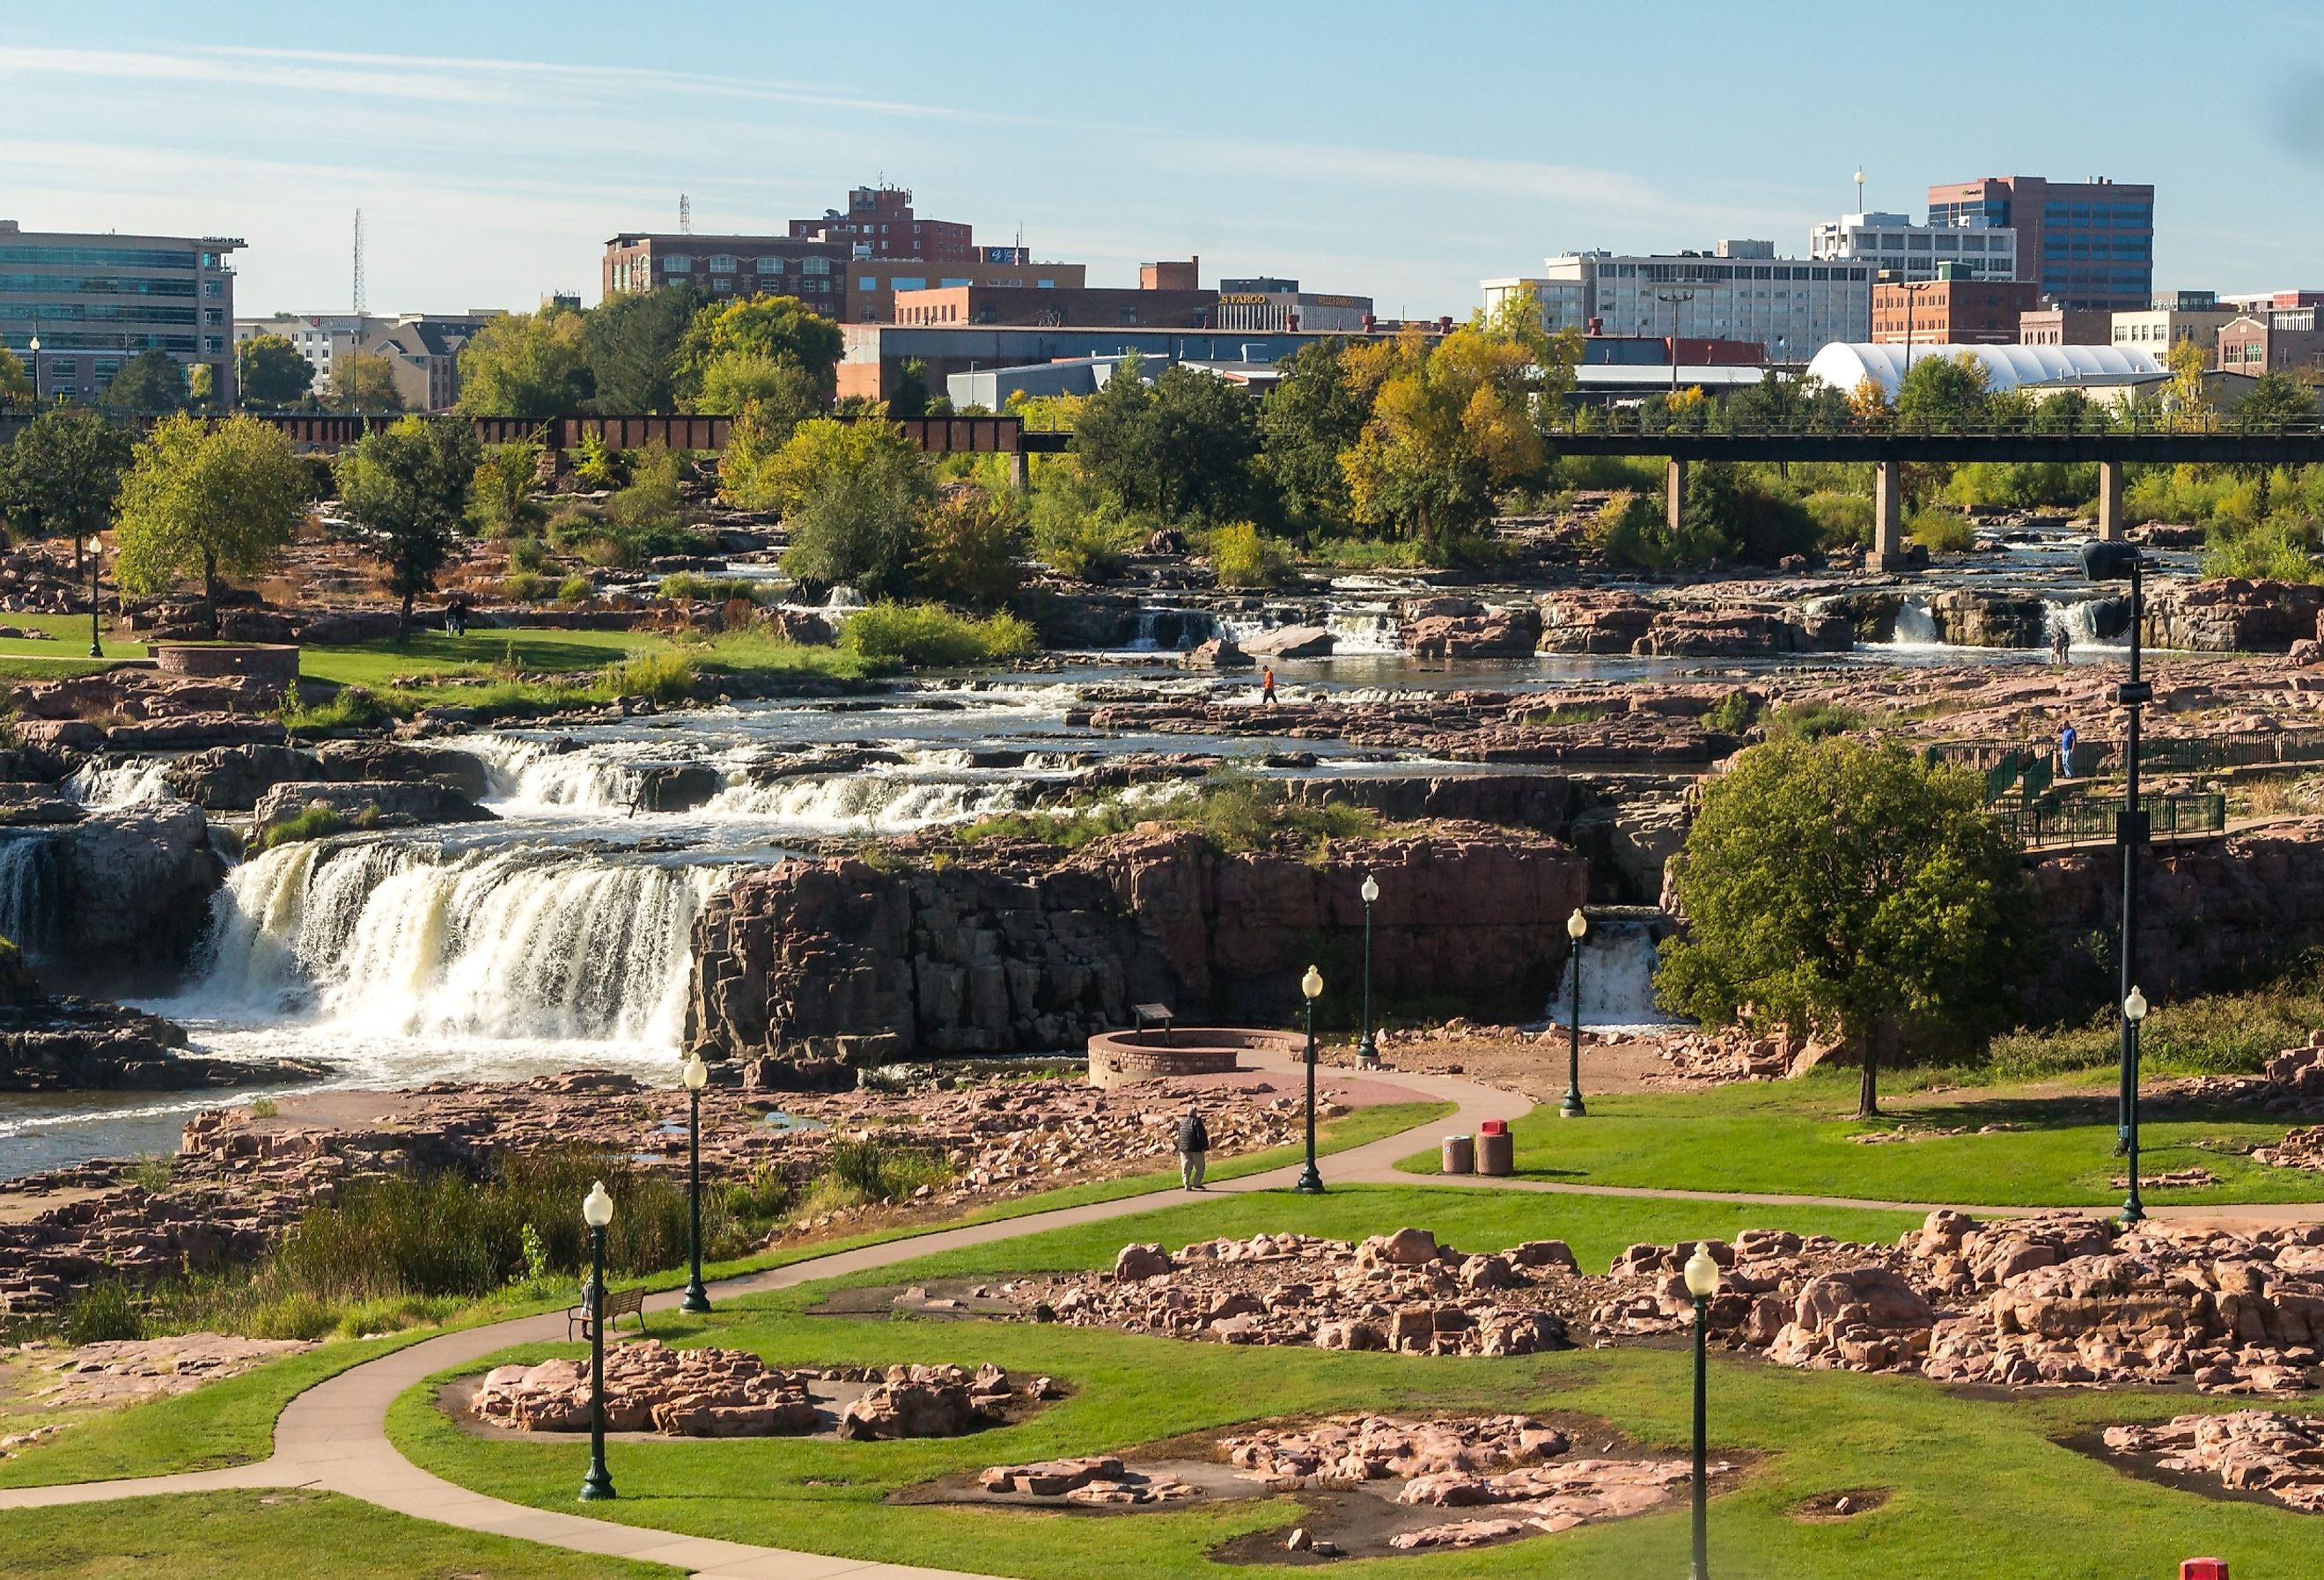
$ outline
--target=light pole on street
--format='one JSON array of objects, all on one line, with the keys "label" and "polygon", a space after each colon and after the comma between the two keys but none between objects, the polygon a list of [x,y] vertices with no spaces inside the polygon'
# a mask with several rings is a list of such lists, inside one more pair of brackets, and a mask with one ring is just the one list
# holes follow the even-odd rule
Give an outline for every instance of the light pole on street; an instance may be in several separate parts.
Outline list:
[{"label": "light pole on street", "polygon": [[1315,1142],[1315,1087],[1318,1049],[1314,1028],[1315,1005],[1324,988],[1319,970],[1311,964],[1299,984],[1305,1002],[1305,1056],[1306,1093],[1305,1113],[1305,1164],[1293,1188],[1299,1194],[1321,1194],[1325,1190],[1316,1163]]},{"label": "light pole on street", "polygon": [[706,1313],[712,1308],[702,1280],[701,1178],[699,1156],[701,1096],[709,1074],[698,1052],[689,1054],[682,1067],[682,1080],[689,1096],[689,1197],[690,1217],[689,1251],[690,1278],[680,1301],[680,1310],[695,1314]]},{"label": "light pole on street", "polygon": [[1375,876],[1367,873],[1360,892],[1364,905],[1365,929],[1362,1005],[1363,1022],[1361,1038],[1357,1052],[1360,1066],[1368,1068],[1378,1067],[1379,1058],[1373,1030],[1371,993],[1372,977],[1373,907],[1379,897],[1380,890]]},{"label": "light pole on street", "polygon": [[1693,1418],[1692,1483],[1692,1580],[1708,1580],[1707,1559],[1707,1315],[1710,1299],[1717,1293],[1720,1281],[1720,1269],[1700,1242],[1683,1269],[1683,1278],[1693,1305]]},{"label": "light pole on street", "polygon": [[1563,1117],[1587,1116],[1578,1082],[1582,945],[1588,930],[1588,921],[1582,909],[1577,905],[1567,919],[1565,929],[1571,941],[1572,977],[1569,1023],[1569,1086],[1559,1108]]},{"label": "light pole on street", "polygon": [[605,1465],[604,1359],[606,1300],[604,1265],[605,1234],[613,1215],[613,1204],[601,1180],[594,1183],[583,1205],[583,1217],[590,1234],[592,1272],[586,1311],[591,1338],[591,1460],[578,1497],[583,1501],[610,1500],[617,1496]]}]

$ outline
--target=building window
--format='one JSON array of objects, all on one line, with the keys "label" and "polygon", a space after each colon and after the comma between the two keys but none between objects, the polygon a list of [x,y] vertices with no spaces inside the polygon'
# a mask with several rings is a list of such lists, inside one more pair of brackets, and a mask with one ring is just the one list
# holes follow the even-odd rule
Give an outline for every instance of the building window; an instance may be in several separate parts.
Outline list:
[{"label": "building window", "polygon": [[830,272],[830,259],[820,256],[810,256],[800,260],[800,272],[806,274],[816,276],[827,275]]},{"label": "building window", "polygon": [[709,261],[709,268],[715,273],[731,274],[738,269],[738,261],[734,256],[727,254],[714,254]]},{"label": "building window", "polygon": [[695,262],[692,257],[684,255],[669,255],[662,260],[665,273],[691,273]]},{"label": "building window", "polygon": [[773,256],[761,256],[756,261],[756,271],[762,275],[780,274],[783,271],[784,263],[783,258]]}]

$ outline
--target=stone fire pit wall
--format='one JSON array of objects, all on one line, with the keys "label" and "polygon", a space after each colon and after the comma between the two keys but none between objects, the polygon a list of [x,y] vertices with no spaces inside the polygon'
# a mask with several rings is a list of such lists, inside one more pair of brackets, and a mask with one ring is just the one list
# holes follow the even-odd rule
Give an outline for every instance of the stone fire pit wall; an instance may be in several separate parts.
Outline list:
[{"label": "stone fire pit wall", "polygon": [[1088,1039],[1090,1084],[1102,1089],[1137,1081],[1235,1071],[1244,1052],[1261,1052],[1297,1058],[1305,1049],[1303,1035],[1246,1028],[1174,1026],[1168,1030],[1120,1030],[1101,1033]]},{"label": "stone fire pit wall", "polygon": [[247,677],[283,689],[296,682],[299,673],[300,650],[296,645],[260,644],[192,644],[152,643],[149,650],[158,670],[166,675],[196,678]]},{"label": "stone fire pit wall", "polygon": [[1295,853],[1213,854],[1194,832],[1139,830],[1096,842],[1071,858],[976,856],[886,872],[853,859],[788,863],[742,876],[711,899],[695,925],[687,1038],[708,1056],[845,1058],[859,1064],[913,1056],[1053,1051],[1130,1022],[1134,1003],[1165,1002],[1185,1021],[1289,1022],[1298,1012],[1297,977],[1313,961],[1326,975],[1325,1023],[1349,1019],[1360,987],[1365,873],[1379,879],[1375,989],[1388,1000],[1421,995],[1476,1017],[1538,1016],[1568,953],[1563,919],[1584,898],[1588,864],[1569,846],[1536,835],[1466,824],[1442,824],[1379,840],[1337,844],[1319,861]]}]

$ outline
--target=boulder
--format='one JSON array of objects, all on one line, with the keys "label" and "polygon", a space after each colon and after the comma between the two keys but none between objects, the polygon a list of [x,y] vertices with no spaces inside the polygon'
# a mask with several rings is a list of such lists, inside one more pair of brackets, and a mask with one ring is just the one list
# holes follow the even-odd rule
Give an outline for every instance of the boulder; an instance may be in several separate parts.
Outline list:
[{"label": "boulder", "polygon": [[955,1383],[879,1383],[842,1409],[839,1423],[839,1436],[851,1440],[960,1437],[980,1422],[967,1389]]},{"label": "boulder", "polygon": [[1399,633],[1403,645],[1417,657],[1454,659],[1531,656],[1542,634],[1539,611],[1529,606],[1519,609],[1496,609],[1471,615],[1427,617],[1408,622]]},{"label": "boulder", "polygon": [[314,780],[323,773],[315,753],[285,746],[242,745],[208,748],[175,761],[162,772],[163,781],[173,794],[209,811],[250,811],[261,796],[278,783]]},{"label": "boulder", "polygon": [[1327,657],[1333,651],[1335,639],[1329,630],[1318,625],[1283,625],[1242,639],[1240,645],[1246,655],[1285,660]]},{"label": "boulder", "polygon": [[641,767],[634,807],[639,810],[653,812],[681,812],[695,809],[715,798],[727,787],[724,772],[701,764],[658,764]]},{"label": "boulder", "polygon": [[316,751],[322,768],[318,777],[328,781],[352,783],[398,781],[436,781],[473,799],[482,799],[488,789],[488,770],[483,759],[468,752],[396,742],[346,740],[327,742]]},{"label": "boulder", "polygon": [[1118,1283],[1141,1281],[1162,1276],[1172,1270],[1174,1263],[1160,1245],[1152,1243],[1133,1243],[1125,1245],[1118,1254],[1113,1275]]},{"label": "boulder", "polygon": [[1190,669],[1234,669],[1252,667],[1254,661],[1231,638],[1214,637],[1190,649],[1179,657],[1180,667]]},{"label": "boulder", "polygon": [[2287,652],[2295,641],[2318,637],[2319,611],[2324,611],[2324,587],[2308,584],[2225,577],[2198,581],[2166,577],[2149,585],[2145,605],[2145,639],[2156,647],[2193,651]]},{"label": "boulder", "polygon": [[92,813],[68,829],[33,836],[46,841],[54,888],[52,938],[44,941],[61,957],[115,966],[181,963],[208,928],[209,898],[224,878],[224,863],[210,846],[208,823],[199,808],[178,805]]},{"label": "boulder", "polygon": [[411,781],[288,782],[275,786],[263,796],[254,810],[255,822],[262,830],[290,821],[316,807],[326,808],[348,822],[390,827],[495,819],[495,815],[448,786],[431,780]]}]

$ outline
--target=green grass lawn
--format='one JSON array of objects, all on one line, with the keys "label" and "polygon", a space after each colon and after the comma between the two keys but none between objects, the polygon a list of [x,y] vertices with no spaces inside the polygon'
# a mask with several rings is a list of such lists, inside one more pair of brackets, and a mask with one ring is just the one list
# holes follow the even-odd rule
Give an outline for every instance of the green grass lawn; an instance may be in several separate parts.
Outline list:
[{"label": "green grass lawn", "polygon": [[[1054,1325],[807,1317],[821,1285],[730,1306],[703,1324],[656,1323],[659,1335],[750,1347],[781,1363],[986,1363],[1056,1374],[1075,1391],[1030,1420],[964,1439],[861,1444],[776,1440],[617,1443],[609,1456],[620,1499],[591,1511],[647,1526],[846,1556],[1057,1580],[1215,1575],[1209,1550],[1234,1536],[1301,1522],[1289,1500],[1260,1500],[1093,1521],[1060,1513],[886,1504],[892,1489],[993,1464],[1120,1448],[1257,1419],[1345,1410],[1571,1410],[1605,1418],[1650,1447],[1681,1453],[1689,1426],[1688,1357],[1676,1348],[1630,1347],[1503,1359],[1447,1359],[1191,1343]],[[2218,1502],[2134,1480],[2057,1443],[2096,1425],[2215,1406],[2182,1395],[2070,1393],[2006,1402],[1965,1398],[1915,1380],[1797,1371],[1720,1357],[1712,1361],[1711,1422],[1714,1448],[1751,1459],[1745,1484],[1712,1504],[1711,1570],[1721,1575],[1853,1580],[1868,1575],[2162,1580],[2190,1554],[2222,1554],[2245,1575],[2312,1574],[2316,1524],[2275,1508]],[[869,1273],[862,1282],[1105,1262],[1125,1239],[1185,1240],[1270,1226],[1349,1235],[1419,1222],[1478,1249],[1538,1235],[1563,1236],[1595,1267],[1625,1240],[1729,1233],[1748,1222],[1864,1235],[1897,1233],[1911,1222],[1897,1214],[1366,1187],[1312,1200],[1275,1194],[1200,1202]],[[1683,1503],[1668,1513],[1482,1550],[1353,1563],[1364,1572],[1419,1577],[1683,1574],[1688,1529]],[[432,1383],[396,1402],[390,1431],[405,1452],[431,1471],[490,1494],[548,1509],[573,1508],[587,1445],[487,1442],[463,1434],[434,1408]],[[1791,1511],[1811,1495],[1864,1487],[1893,1490],[1886,1506],[1840,1525],[1803,1524]],[[578,1351],[536,1347],[499,1360]]]},{"label": "green grass lawn", "polygon": [[0,1575],[42,1576],[50,1580],[223,1580],[226,1577],[296,1576],[300,1580],[369,1580],[387,1575],[401,1580],[659,1580],[680,1573],[669,1567],[562,1550],[510,1538],[468,1532],[383,1511],[349,1498],[310,1491],[231,1490],[0,1513]]},{"label": "green grass lawn", "polygon": [[[1515,1123],[1517,1172],[1526,1178],[1607,1185],[1840,1197],[1870,1200],[1994,1205],[2098,1206],[2119,1202],[2114,1098],[1987,1086],[1911,1106],[1893,1103],[1888,1124],[1866,1124],[1854,1120],[1858,1080],[1854,1072],[1831,1071],[1794,1081],[1735,1085],[1700,1092],[1590,1096],[1588,1118],[1568,1121],[1545,1106]],[[2220,1178],[2218,1187],[2143,1192],[2149,1205],[2324,1201],[2324,1174],[2266,1166],[2216,1146],[2241,1147],[2280,1139],[2288,1126],[2244,1111],[2149,1103],[2142,1108],[2142,1170],[2146,1176],[2200,1165]],[[2006,1123],[2024,1129],[1865,1145],[1848,1138],[1902,1121],[1927,1129]],[[1436,1172],[1435,1153],[1406,1159],[1399,1167],[1418,1175]]]}]

